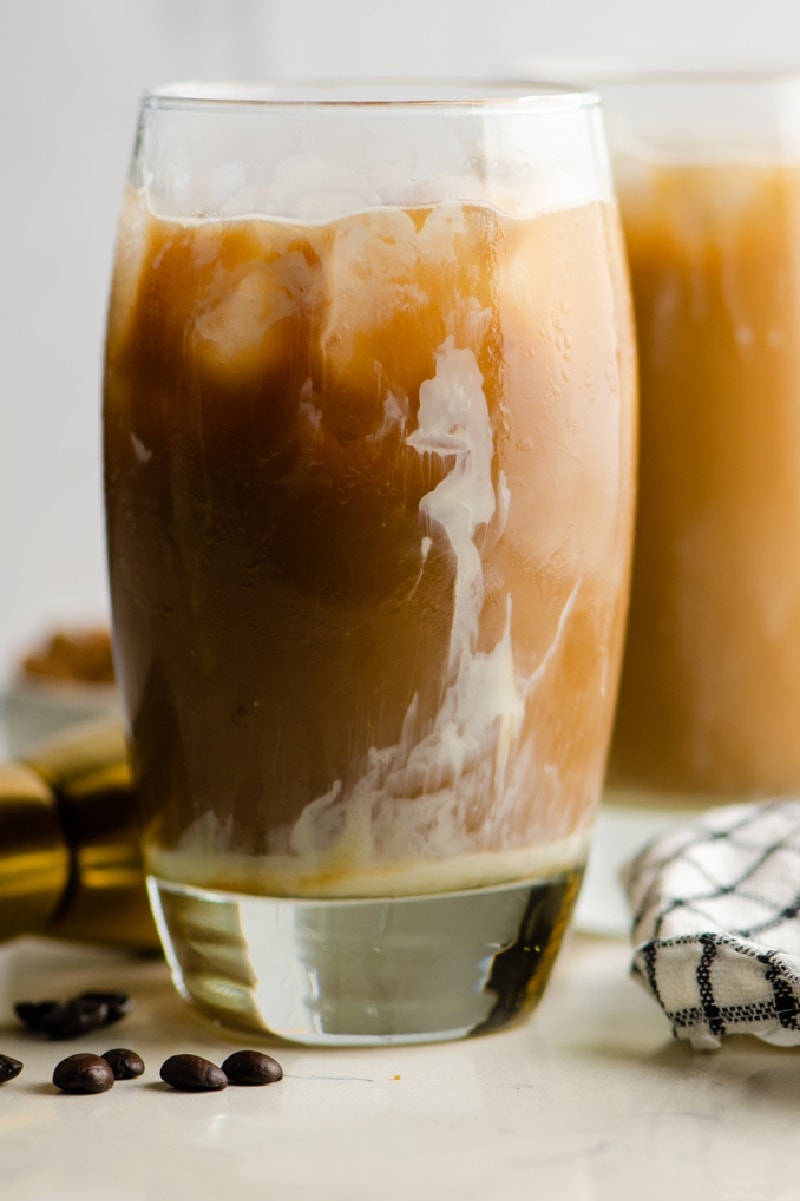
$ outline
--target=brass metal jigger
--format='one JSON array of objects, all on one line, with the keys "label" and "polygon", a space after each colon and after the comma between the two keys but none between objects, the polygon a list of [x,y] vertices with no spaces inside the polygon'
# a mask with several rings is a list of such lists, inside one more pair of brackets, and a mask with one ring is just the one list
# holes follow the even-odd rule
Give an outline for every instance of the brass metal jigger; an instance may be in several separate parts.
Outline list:
[{"label": "brass metal jigger", "polygon": [[0,940],[24,934],[40,934],[147,950],[157,949],[158,940],[145,889],[143,867],[138,844],[138,815],[131,783],[123,731],[117,722],[91,722],[49,741],[18,763],[0,764]]}]

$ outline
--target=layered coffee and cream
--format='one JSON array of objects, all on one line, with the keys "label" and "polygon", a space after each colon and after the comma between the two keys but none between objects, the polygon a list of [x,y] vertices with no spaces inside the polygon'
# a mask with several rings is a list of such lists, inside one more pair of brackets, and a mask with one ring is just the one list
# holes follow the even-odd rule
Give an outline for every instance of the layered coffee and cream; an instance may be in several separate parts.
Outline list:
[{"label": "layered coffee and cream", "polygon": [[109,556],[117,656],[131,726],[134,769],[147,819],[145,854],[152,874],[200,887],[276,896],[372,896],[414,894],[541,878],[580,866],[603,776],[621,653],[632,507],[633,353],[617,211],[603,200],[513,217],[487,204],[444,201],[423,207],[376,207],[320,222],[253,217],[183,221],[158,215],[132,190],[123,214],[109,320],[105,393],[105,465]]},{"label": "layered coffee and cream", "polygon": [[800,168],[755,154],[722,157],[711,148],[702,161],[620,164],[620,191],[634,295],[641,376],[641,441],[640,484],[629,634],[611,764],[611,786],[635,797],[708,801],[794,792],[800,787],[800,469]]}]

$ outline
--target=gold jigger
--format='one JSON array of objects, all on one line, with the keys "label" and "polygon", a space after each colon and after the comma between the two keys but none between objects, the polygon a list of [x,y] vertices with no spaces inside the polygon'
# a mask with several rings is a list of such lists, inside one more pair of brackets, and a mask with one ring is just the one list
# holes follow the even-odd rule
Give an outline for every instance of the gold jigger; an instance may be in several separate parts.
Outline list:
[{"label": "gold jigger", "polygon": [[105,720],[86,724],[49,741],[17,763],[0,764],[0,940],[24,934],[40,934],[145,949],[157,949],[158,940],[145,890],[143,867],[138,844],[138,816],[121,725]]}]

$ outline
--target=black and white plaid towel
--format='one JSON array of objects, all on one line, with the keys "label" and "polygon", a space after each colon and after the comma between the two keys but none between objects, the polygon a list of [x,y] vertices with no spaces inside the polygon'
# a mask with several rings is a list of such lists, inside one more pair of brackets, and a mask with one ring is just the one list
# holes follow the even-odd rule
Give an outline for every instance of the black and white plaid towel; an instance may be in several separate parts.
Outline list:
[{"label": "black and white plaid towel", "polygon": [[717,1047],[723,1035],[752,1034],[778,1045],[800,1045],[800,800],[731,806],[709,811],[693,822],[675,827],[651,843],[623,870],[622,879],[633,912],[632,938],[636,948],[631,970],[661,1005],[677,1037],[689,1039],[696,1048]]}]

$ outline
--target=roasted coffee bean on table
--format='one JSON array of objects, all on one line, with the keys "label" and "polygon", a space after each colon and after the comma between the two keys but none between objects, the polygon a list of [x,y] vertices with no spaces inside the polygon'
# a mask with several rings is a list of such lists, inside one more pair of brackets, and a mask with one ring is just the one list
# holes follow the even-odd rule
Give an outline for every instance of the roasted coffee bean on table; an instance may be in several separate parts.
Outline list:
[{"label": "roasted coffee bean on table", "polygon": [[65,1040],[83,1035],[120,1020],[130,1012],[133,1002],[127,994],[114,992],[87,991],[60,1001],[51,1000],[39,1001],[19,1001],[14,1004],[14,1011],[21,1022],[31,1031],[54,1040]]},{"label": "roasted coffee bean on table", "polygon": [[41,1001],[19,1001],[14,1003],[13,1008],[16,1015],[25,1027],[31,1031],[37,1033],[41,1032],[41,1024],[44,1018],[61,1004],[55,1000],[43,1000]]},{"label": "roasted coffee bean on table", "polygon": [[23,1069],[23,1063],[16,1059],[0,1053],[0,1084],[4,1083],[17,1077]]},{"label": "roasted coffee bean on table", "polygon": [[105,1002],[88,1000],[78,997],[69,999],[59,1004],[43,1016],[39,1024],[39,1031],[48,1038],[54,1040],[67,1040],[99,1029],[108,1023],[108,1007]]},{"label": "roasted coffee bean on table", "polygon": [[104,1059],[97,1055],[89,1053],[74,1053],[58,1063],[53,1073],[52,1082],[61,1091],[72,1095],[101,1093],[110,1089],[115,1081],[112,1069]]},{"label": "roasted coffee bean on table", "polygon": [[113,1048],[102,1053],[101,1058],[105,1060],[111,1068],[115,1081],[130,1080],[141,1076],[145,1070],[145,1066],[141,1057],[134,1051],[128,1048]]},{"label": "roasted coffee bean on table", "polygon": [[281,1065],[272,1057],[265,1053],[253,1050],[241,1050],[231,1054],[222,1064],[222,1070],[231,1084],[252,1086],[265,1085],[279,1081],[283,1076]]},{"label": "roasted coffee bean on table", "polygon": [[161,1065],[160,1076],[163,1081],[177,1090],[194,1092],[205,1091],[216,1091],[226,1087],[228,1080],[222,1069],[207,1059],[193,1054],[182,1053],[171,1056]]},{"label": "roasted coffee bean on table", "polygon": [[120,1020],[129,1014],[133,1007],[133,1000],[127,993],[92,990],[87,990],[79,994],[79,1000],[96,1003],[105,1004],[107,1008],[106,1024],[111,1024]]}]

